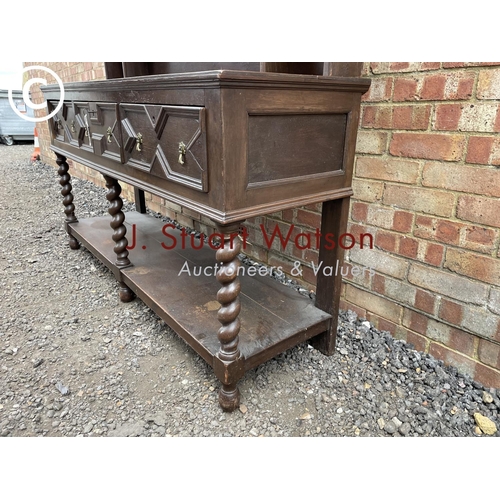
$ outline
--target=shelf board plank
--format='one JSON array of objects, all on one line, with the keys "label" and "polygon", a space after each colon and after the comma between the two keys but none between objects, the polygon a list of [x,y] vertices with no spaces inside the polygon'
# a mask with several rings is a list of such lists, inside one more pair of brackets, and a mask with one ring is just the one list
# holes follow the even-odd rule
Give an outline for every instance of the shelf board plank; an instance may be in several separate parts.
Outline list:
[{"label": "shelf board plank", "polygon": [[[70,232],[119,277],[157,314],[211,365],[220,345],[217,336],[220,324],[217,318],[218,303],[216,297],[220,285],[215,278],[215,251],[206,245],[200,250],[191,248],[189,238],[185,249],[181,249],[181,233],[176,229],[166,229],[171,238],[164,235],[162,229],[166,223],[151,216],[134,212],[126,212],[127,238],[132,244],[132,225],[135,224],[136,235],[134,248],[130,250],[129,258],[133,266],[118,270],[114,264],[115,257],[109,216],[81,220],[68,226]],[[245,370],[255,367],[282,352],[328,329],[331,316],[313,305],[313,301],[267,276],[248,276],[248,267],[242,266],[240,299],[241,303],[240,319],[241,323],[239,348],[245,360]],[[172,244],[174,237],[179,245],[170,251],[162,247],[161,243]],[[180,272],[187,265],[191,273]],[[195,240],[197,246],[200,240]]]}]

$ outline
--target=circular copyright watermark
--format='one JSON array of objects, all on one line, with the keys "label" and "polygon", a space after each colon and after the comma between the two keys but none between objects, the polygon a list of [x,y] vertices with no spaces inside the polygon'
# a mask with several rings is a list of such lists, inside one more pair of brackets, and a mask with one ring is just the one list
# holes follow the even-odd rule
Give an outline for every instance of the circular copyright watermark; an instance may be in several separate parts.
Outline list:
[{"label": "circular copyright watermark", "polygon": [[[40,122],[48,120],[60,110],[64,101],[64,86],[62,81],[58,75],[51,69],[43,66],[33,65],[24,68],[22,73],[32,70],[41,70],[53,76],[60,88],[60,99],[58,104],[54,110],[49,115],[41,117],[30,117],[18,110],[13,100],[12,89],[8,89],[8,96],[10,105],[16,114],[25,120],[32,122]],[[43,78],[38,77],[29,79],[24,85],[22,90],[23,94],[23,101],[26,106],[34,110],[43,109],[47,107],[47,102],[36,104],[31,101],[30,94],[30,89],[33,84],[38,84],[47,85],[47,81]]]}]

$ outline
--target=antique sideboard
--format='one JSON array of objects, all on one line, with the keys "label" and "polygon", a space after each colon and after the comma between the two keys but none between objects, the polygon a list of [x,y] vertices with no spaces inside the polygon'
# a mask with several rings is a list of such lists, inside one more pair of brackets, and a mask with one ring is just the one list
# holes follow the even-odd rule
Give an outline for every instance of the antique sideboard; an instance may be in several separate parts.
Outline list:
[{"label": "antique sideboard", "polygon": [[[240,272],[241,238],[235,237],[245,219],[322,201],[321,233],[343,234],[346,228],[361,95],[368,89],[370,81],[363,78],[292,73],[312,67],[312,63],[268,63],[267,70],[253,63],[235,63],[227,69],[206,69],[189,63],[173,63],[166,74],[126,77],[126,62],[122,67],[107,65],[108,77],[117,69],[119,78],[90,82],[65,84],[65,103],[50,121],[51,147],[57,157],[70,248],[77,249],[81,243],[115,274],[122,302],[138,296],[211,365],[221,384],[218,401],[224,410],[231,411],[239,406],[238,382],[245,372],[309,338],[325,355],[334,353],[341,277],[318,275],[316,302],[268,277]],[[183,244],[178,230],[145,213],[143,201],[135,212],[122,213],[120,180],[135,186],[139,200],[145,190],[212,219],[222,244],[215,252],[207,245],[200,249]],[[102,173],[107,184],[110,216],[78,220],[75,214],[68,158]],[[344,259],[342,247],[328,248],[322,238],[318,257],[326,267]],[[56,84],[41,88],[52,110],[58,105],[60,92]],[[186,265],[206,270],[197,277],[179,271]]]}]

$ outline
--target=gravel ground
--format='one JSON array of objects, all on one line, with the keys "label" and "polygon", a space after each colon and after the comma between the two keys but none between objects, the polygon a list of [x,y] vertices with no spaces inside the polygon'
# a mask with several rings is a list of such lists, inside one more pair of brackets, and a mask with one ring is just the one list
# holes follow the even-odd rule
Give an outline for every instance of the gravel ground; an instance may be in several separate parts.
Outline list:
[{"label": "gravel ground", "polygon": [[[40,162],[29,163],[33,145],[0,146],[0,436],[485,436],[476,423],[477,413],[500,425],[500,390],[485,388],[404,342],[378,330],[351,312],[341,313],[337,354],[327,358],[304,343],[246,374],[240,385],[242,396],[240,411],[224,414],[217,403],[218,382],[210,367],[139,300],[126,304],[119,302],[115,277],[86,250],[70,251],[63,225],[64,214],[56,170]],[[77,179],[72,180],[78,218],[108,213],[104,190],[88,182]],[[479,423],[487,433],[489,421]]]}]

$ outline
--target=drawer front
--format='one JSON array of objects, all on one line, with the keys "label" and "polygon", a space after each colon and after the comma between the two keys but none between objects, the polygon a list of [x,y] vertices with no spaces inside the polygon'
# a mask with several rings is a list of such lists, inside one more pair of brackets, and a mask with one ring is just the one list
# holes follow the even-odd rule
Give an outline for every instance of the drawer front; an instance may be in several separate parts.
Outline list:
[{"label": "drawer front", "polygon": [[93,152],[97,155],[104,157],[123,163],[122,138],[118,112],[118,105],[114,103],[89,103],[90,107],[90,129],[93,147]]},{"label": "drawer front", "polygon": [[[51,118],[50,123],[51,133],[55,141],[61,142],[74,147],[79,148],[84,139],[85,130],[83,129],[75,116],[75,109],[72,102],[64,102],[60,110]],[[56,107],[58,103],[49,101],[48,107],[50,112]]]},{"label": "drawer front", "polygon": [[123,145],[123,162],[129,166],[145,171],[154,176],[178,183],[203,192],[208,192],[207,155],[205,125],[205,109],[199,107],[128,104],[119,104],[119,112]]},{"label": "drawer front", "polygon": [[[91,115],[92,111],[88,102],[68,102],[63,102],[63,105],[56,115],[51,120],[51,130],[54,140],[76,148],[85,150],[90,152],[94,152],[91,133]],[[49,102],[49,110],[55,109],[57,103],[53,102]]]}]

